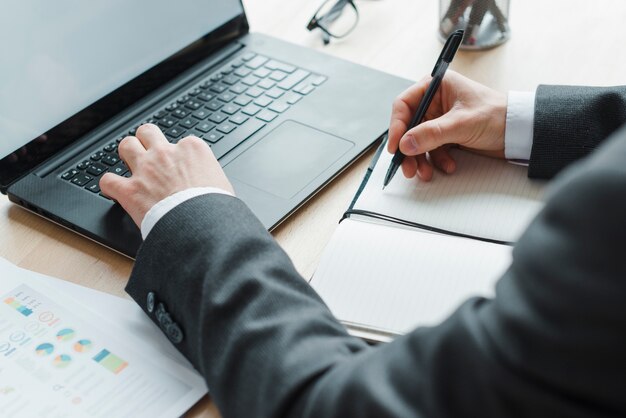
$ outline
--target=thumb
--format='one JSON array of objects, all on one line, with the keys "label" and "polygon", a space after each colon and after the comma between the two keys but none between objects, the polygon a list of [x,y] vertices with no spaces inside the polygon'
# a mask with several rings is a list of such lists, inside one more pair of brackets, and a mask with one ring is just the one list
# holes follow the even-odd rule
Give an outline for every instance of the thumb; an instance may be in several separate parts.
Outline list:
[{"label": "thumb", "polygon": [[399,146],[402,153],[408,156],[412,156],[422,154],[438,148],[446,144],[455,143],[462,140],[464,131],[463,124],[459,123],[458,117],[456,117],[449,112],[437,118],[422,123],[407,131],[400,140]]}]

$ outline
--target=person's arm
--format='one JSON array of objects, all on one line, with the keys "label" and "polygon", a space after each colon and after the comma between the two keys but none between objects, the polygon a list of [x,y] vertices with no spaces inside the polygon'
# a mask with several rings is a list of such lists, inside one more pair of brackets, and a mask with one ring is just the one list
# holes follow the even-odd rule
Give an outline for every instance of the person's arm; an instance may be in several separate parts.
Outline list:
[{"label": "person's arm", "polygon": [[448,151],[453,146],[459,146],[470,151],[494,157],[529,161],[529,177],[550,179],[567,165],[588,154],[617,129],[626,122],[626,86],[606,87],[540,86],[535,93],[509,93],[508,104],[506,95],[468,79],[457,73],[449,70],[436,95],[423,123],[407,131],[407,126],[431,78],[426,77],[402,93],[394,103],[389,132],[388,152],[393,153],[399,148],[409,158],[405,158],[402,166],[404,175],[409,178],[417,175],[422,182],[432,179],[434,166],[447,175],[456,172],[456,163]]},{"label": "person's arm", "polygon": [[[214,194],[195,197],[171,210],[158,222],[141,247],[127,290],[205,377],[213,397],[225,418],[242,416],[307,417],[359,417],[558,416],[623,415],[626,409],[621,388],[626,371],[622,356],[626,348],[626,310],[622,309],[626,294],[626,264],[621,263],[626,226],[623,221],[626,199],[621,198],[626,187],[626,131],[607,148],[564,177],[543,211],[515,247],[513,265],[497,285],[495,299],[471,298],[439,326],[419,329],[388,344],[372,347],[348,335],[308,284],[298,274],[288,258],[244,204],[232,196]],[[196,170],[223,186],[226,180],[215,159],[177,164],[191,155],[210,156],[209,148],[197,139],[186,139],[172,146],[161,136],[159,140],[125,139],[119,151],[134,172],[130,179],[108,175],[102,179],[103,191],[117,199],[140,224],[144,206],[188,184],[170,176],[160,176],[154,168],[164,164]],[[156,128],[138,129],[138,135],[156,135]],[[149,147],[142,150],[129,147],[130,141]]]},{"label": "person's arm", "polygon": [[538,178],[551,178],[570,163],[587,155],[621,126],[626,123],[626,86],[599,87],[541,85],[536,91],[533,143],[528,176]]}]

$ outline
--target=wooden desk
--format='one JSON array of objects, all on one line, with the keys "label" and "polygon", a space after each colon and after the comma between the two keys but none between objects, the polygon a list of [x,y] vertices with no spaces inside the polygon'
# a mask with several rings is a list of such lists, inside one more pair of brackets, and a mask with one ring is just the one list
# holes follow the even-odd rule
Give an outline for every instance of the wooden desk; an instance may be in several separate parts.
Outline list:
[{"label": "wooden desk", "polygon": [[[484,52],[461,52],[456,56],[453,68],[469,77],[499,90],[534,90],[539,83],[601,85],[626,84],[626,54],[622,50],[620,32],[626,12],[626,3],[622,0],[606,0],[599,2],[584,0],[513,0],[510,22],[513,31],[511,40],[498,48]],[[362,19],[353,33],[345,40],[323,47],[318,33],[309,33],[304,27],[321,1],[265,0],[245,0],[245,4],[252,31],[265,33],[410,79],[419,79],[430,72],[441,47],[436,35],[438,10],[435,0],[357,0]],[[3,196],[0,200],[0,255],[20,266],[113,294],[127,297],[123,290],[132,267],[131,261],[15,206]],[[314,272],[321,253],[358,186],[372,152],[362,158],[276,230],[274,236],[292,258],[299,271],[307,278]],[[220,416],[214,405],[206,398],[191,411],[190,416]]]}]

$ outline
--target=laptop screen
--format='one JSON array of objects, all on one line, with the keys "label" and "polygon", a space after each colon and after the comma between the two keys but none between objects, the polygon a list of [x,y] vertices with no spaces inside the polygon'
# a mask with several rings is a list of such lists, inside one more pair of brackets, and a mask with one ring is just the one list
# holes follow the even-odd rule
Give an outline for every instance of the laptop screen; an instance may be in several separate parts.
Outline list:
[{"label": "laptop screen", "polygon": [[92,0],[88,1],[66,0],[27,0],[6,3],[0,16],[0,52],[4,58],[0,76],[0,159],[4,159],[15,151],[164,60],[244,13],[240,0]]}]

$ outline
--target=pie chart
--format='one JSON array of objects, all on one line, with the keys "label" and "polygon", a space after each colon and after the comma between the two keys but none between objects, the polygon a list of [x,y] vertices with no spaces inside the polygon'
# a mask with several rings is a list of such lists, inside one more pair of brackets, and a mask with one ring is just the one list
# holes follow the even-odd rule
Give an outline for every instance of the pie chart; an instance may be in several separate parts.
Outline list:
[{"label": "pie chart", "polygon": [[92,343],[90,340],[86,339],[82,339],[80,340],[74,344],[74,350],[81,353],[89,351],[92,347]]},{"label": "pie chart", "polygon": [[53,361],[53,365],[58,368],[65,368],[70,365],[71,361],[71,357],[70,356],[65,354],[61,354],[61,355],[56,356]]},{"label": "pie chart", "polygon": [[69,328],[67,328],[60,330],[57,334],[57,339],[60,341],[67,341],[71,340],[74,336],[75,335],[75,331],[74,330]]},{"label": "pie chart", "polygon": [[39,345],[38,345],[35,350],[37,355],[40,356],[45,356],[49,355],[53,352],[54,348],[53,344],[47,343],[43,343]]}]

